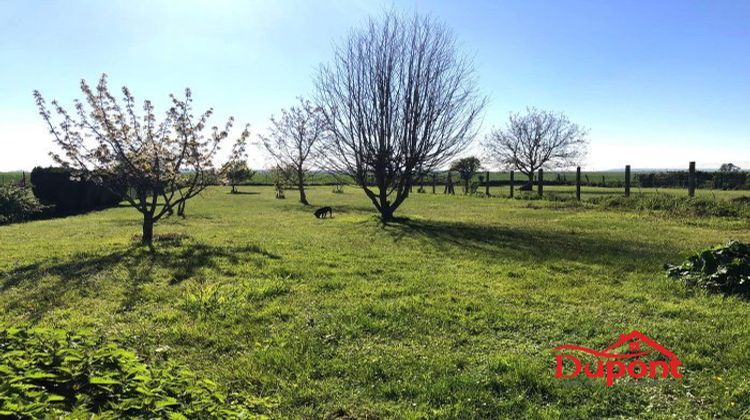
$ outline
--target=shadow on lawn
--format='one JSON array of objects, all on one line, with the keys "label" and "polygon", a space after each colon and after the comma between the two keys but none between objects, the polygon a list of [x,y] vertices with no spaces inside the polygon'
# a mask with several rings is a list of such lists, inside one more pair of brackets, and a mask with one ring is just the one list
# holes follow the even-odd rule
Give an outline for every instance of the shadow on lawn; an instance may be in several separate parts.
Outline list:
[{"label": "shadow on lawn", "polygon": [[659,244],[623,239],[615,239],[604,236],[593,236],[589,233],[577,231],[561,231],[505,228],[497,226],[433,220],[414,220],[406,218],[400,218],[390,223],[381,225],[397,242],[406,237],[413,237],[448,254],[469,250],[479,257],[494,260],[509,258],[541,262],[545,261],[564,260],[587,263],[613,265],[625,270],[646,270],[651,271],[679,253],[678,249]]},{"label": "shadow on lawn", "polygon": [[270,253],[255,245],[235,246],[214,246],[201,243],[193,243],[183,244],[179,241],[168,241],[158,245],[154,253],[139,245],[133,245],[102,255],[86,253],[76,254],[64,260],[56,259],[43,263],[39,262],[18,267],[5,272],[0,272],[0,292],[24,282],[38,280],[45,275],[57,276],[64,285],[82,285],[95,275],[112,269],[119,264],[128,271],[130,280],[134,283],[144,283],[152,280],[152,274],[155,268],[165,269],[172,274],[170,284],[176,284],[193,276],[201,269],[206,268],[216,270],[220,269],[222,260],[234,265],[244,261],[249,256],[254,254],[266,258],[276,260],[282,257]]},{"label": "shadow on lawn", "polygon": [[[261,265],[265,259],[279,260],[280,256],[270,253],[255,245],[235,246],[213,246],[201,243],[181,243],[181,241],[170,241],[158,244],[155,253],[151,253],[144,247],[135,244],[115,250],[103,255],[81,253],[62,259],[55,259],[45,262],[39,262],[15,268],[5,272],[0,272],[0,293],[15,286],[28,285],[30,290],[25,290],[17,298],[21,302],[33,302],[32,306],[26,306],[30,320],[37,321],[50,311],[67,305],[68,292],[73,291],[80,294],[97,296],[102,293],[107,293],[107,288],[100,288],[100,276],[116,276],[119,270],[126,270],[128,274],[123,282],[125,295],[120,306],[122,310],[130,310],[143,300],[142,285],[154,281],[157,269],[163,277],[165,270],[170,279],[169,284],[177,284],[198,274],[202,268],[221,272],[224,267],[242,263]],[[43,282],[39,281],[46,276],[57,277],[51,282]]]}]

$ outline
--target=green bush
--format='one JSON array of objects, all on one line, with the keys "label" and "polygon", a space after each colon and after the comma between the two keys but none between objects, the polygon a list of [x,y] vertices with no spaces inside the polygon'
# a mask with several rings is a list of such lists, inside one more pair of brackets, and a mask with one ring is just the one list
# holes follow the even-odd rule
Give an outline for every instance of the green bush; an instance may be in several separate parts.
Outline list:
[{"label": "green bush", "polygon": [[725,245],[705,250],[688,258],[682,265],[665,265],[668,277],[685,281],[688,286],[704,288],[712,292],[728,295],[740,295],[744,297],[750,297],[750,245],[735,241],[731,241]]},{"label": "green bush", "polygon": [[58,330],[38,328],[8,328],[0,330],[0,417],[33,418],[66,416],[89,417],[93,414],[107,418],[135,417],[150,418],[217,418],[258,417],[261,411],[272,406],[271,401],[238,394],[226,394],[216,384],[206,379],[199,379],[188,369],[166,362],[159,366],[147,366],[132,352],[85,333],[75,333]]},{"label": "green bush", "polygon": [[750,217],[750,207],[742,204],[723,200],[704,198],[678,196],[670,194],[658,193],[660,194],[639,194],[628,197],[620,196],[605,196],[592,198],[590,202],[606,209],[625,209],[641,211],[660,211],[674,215],[683,216],[712,217]]},{"label": "green bush", "polygon": [[15,185],[8,184],[6,185],[0,185],[0,225],[10,223],[26,220],[40,213],[44,207],[26,190]]}]

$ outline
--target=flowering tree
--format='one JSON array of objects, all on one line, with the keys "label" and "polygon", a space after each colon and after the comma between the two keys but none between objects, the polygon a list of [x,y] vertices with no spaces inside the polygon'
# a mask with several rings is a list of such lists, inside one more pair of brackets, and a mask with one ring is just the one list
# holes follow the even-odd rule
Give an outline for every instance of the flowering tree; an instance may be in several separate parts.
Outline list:
[{"label": "flowering tree", "polygon": [[317,160],[317,145],[322,140],[325,129],[325,123],[321,110],[313,105],[307,100],[299,98],[299,106],[282,110],[279,118],[272,117],[268,136],[261,136],[264,146],[276,161],[277,165],[285,170],[290,180],[298,186],[301,204],[309,205],[304,188],[304,184],[310,169]]},{"label": "flowering tree", "polygon": [[231,193],[237,193],[236,186],[244,181],[251,179],[255,175],[255,171],[251,170],[247,165],[246,138],[240,137],[234,145],[228,161],[224,165],[222,169],[225,175],[227,181],[231,187]]},{"label": "flowering tree", "polygon": [[[63,154],[51,154],[55,161],[79,175],[105,186],[121,196],[143,216],[142,243],[151,247],[153,236],[153,225],[163,217],[172,214],[175,208],[184,213],[185,202],[200,193],[216,176],[213,160],[222,141],[226,138],[233,124],[233,118],[229,118],[223,130],[214,126],[205,134],[206,127],[214,110],[210,109],[194,117],[191,91],[186,89],[183,99],[170,95],[171,105],[162,120],[158,122],[152,103],[147,100],[143,102],[142,115],[138,115],[136,101],[127,87],[122,88],[122,104],[109,92],[106,75],[102,75],[96,87],[92,88],[84,79],[80,85],[85,100],[75,100],[73,112],[68,112],[56,101],[51,102],[55,117],[38,90],[33,93],[41,115],[48,125],[55,141],[62,150]],[[247,138],[249,134],[247,126],[239,138]]]}]

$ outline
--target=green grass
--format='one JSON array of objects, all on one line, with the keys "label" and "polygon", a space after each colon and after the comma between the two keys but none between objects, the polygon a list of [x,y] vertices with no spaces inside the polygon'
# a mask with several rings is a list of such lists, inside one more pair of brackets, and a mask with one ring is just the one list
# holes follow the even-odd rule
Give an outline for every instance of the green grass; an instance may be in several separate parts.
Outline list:
[{"label": "green grass", "polygon": [[[701,198],[729,200],[740,197],[750,197],[750,191],[746,190],[726,190],[704,189],[696,189],[695,196]],[[624,188],[597,187],[589,186],[581,186],[582,198],[590,198],[605,195],[624,195]],[[634,186],[631,189],[631,195],[635,196],[643,194],[657,194],[661,193],[687,197],[688,193],[687,189],[673,188],[641,188]],[[544,186],[544,192],[571,196],[575,194],[575,186]],[[500,194],[508,195],[509,191],[509,187],[491,187],[491,194],[494,189]],[[536,189],[532,192],[537,193]]]},{"label": "green grass", "polygon": [[[20,171],[14,171],[12,172],[0,172],[0,184],[13,183],[20,181],[24,173]],[[29,175],[27,173],[27,180]]]},{"label": "green grass", "polygon": [[[602,210],[594,207],[558,208],[555,202],[413,194],[397,213],[409,219],[386,226],[377,221],[363,193],[351,187],[336,195],[327,186],[310,189],[311,203],[334,206],[334,219],[318,220],[288,192],[286,200],[276,200],[270,187],[243,187],[242,194],[230,195],[227,188],[212,188],[187,205],[188,219],[173,218],[157,225],[156,233],[178,233],[171,240],[159,243],[153,257],[131,241],[140,228],[136,211],[123,207],[79,216],[0,227],[0,323],[91,329],[137,352],[145,361],[172,358],[225,387],[279,400],[274,417],[337,417],[474,418],[521,417],[578,418],[601,417],[738,417],[750,415],[750,303],[691,290],[664,276],[663,263],[681,261],[696,250],[733,239],[750,241],[750,223],[747,219],[666,217],[657,214]],[[600,382],[574,384],[553,379],[553,347],[567,342],[600,349],[636,328],[673,350],[683,360],[683,380],[647,380],[607,388]]]}]

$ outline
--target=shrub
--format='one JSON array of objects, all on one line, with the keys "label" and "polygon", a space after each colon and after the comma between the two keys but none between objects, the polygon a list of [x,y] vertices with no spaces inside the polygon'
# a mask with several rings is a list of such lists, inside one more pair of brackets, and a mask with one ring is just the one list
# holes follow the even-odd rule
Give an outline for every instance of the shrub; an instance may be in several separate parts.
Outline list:
[{"label": "shrub", "polygon": [[682,216],[713,217],[750,217],[750,208],[739,203],[707,198],[693,198],[661,193],[655,194],[638,194],[630,197],[618,196],[605,196],[592,198],[590,202],[605,208],[627,209],[641,211],[662,211],[670,214]]},{"label": "shrub", "polygon": [[704,288],[715,293],[722,293],[726,295],[740,295],[744,297],[750,297],[750,245],[735,241],[730,241],[725,245],[708,249],[688,258],[682,265],[665,265],[668,277],[683,280],[688,286]]},{"label": "shrub", "polygon": [[72,179],[72,175],[70,171],[64,168],[57,168],[51,167],[47,168],[35,167],[31,173],[31,181],[34,194],[41,203],[50,207],[49,215],[60,216],[81,213],[102,208],[111,207],[118,204],[122,198],[103,187],[89,181]]},{"label": "shrub", "polygon": [[135,354],[87,334],[40,328],[9,328],[0,330],[0,417],[35,418],[69,416],[91,419],[92,414],[105,418],[139,417],[144,418],[224,418],[249,417],[272,405],[268,400],[222,392],[215,383],[205,379],[198,379],[189,369],[165,362],[160,367],[143,364]]},{"label": "shrub", "polygon": [[12,223],[27,220],[42,212],[44,207],[26,190],[15,185],[10,184],[6,185],[0,185],[0,225],[8,223]]}]

